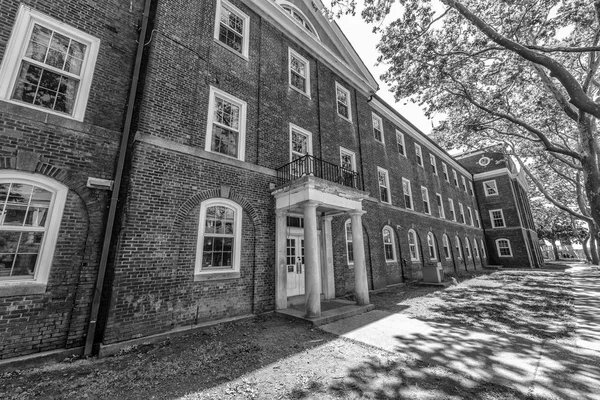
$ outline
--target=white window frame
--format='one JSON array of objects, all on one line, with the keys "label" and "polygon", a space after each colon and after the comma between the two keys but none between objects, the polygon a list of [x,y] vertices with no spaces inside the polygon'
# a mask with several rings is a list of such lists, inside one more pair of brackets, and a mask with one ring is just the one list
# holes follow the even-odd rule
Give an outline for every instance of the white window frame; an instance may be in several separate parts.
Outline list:
[{"label": "white window frame", "polygon": [[[380,197],[379,195],[379,200],[384,203],[390,204],[392,203],[390,186],[389,179],[389,174],[387,170],[380,167],[377,167],[377,174],[379,191]],[[380,185],[379,178],[379,173],[382,172],[385,174],[386,186],[385,188],[387,193],[387,197],[388,201],[385,201],[381,200],[382,195],[381,194],[381,190],[382,186]]]},{"label": "white window frame", "polygon": [[[416,233],[413,229],[409,229],[407,234],[408,236],[409,254],[411,261],[418,261],[420,260],[419,249],[419,242],[418,237]],[[411,235],[414,240],[414,244],[411,244]],[[413,255],[413,251],[414,253],[414,258]]]},{"label": "white window frame", "polygon": [[421,190],[423,205],[424,213],[431,215],[431,207],[427,188],[423,186],[421,186]]},{"label": "white window frame", "polygon": [[[292,49],[288,47],[288,84],[290,88],[310,98],[311,97],[310,82],[310,64],[308,60]],[[306,91],[303,91],[292,84],[292,58],[295,58],[301,62],[304,63],[306,75],[305,78]]]},{"label": "white window frame", "polygon": [[455,223],[457,221],[456,217],[456,213],[453,200],[450,198],[448,198],[449,206],[451,213],[452,219]]},{"label": "white window frame", "polygon": [[[498,257],[503,258],[508,258],[513,257],[513,255],[510,240],[504,238],[500,238],[495,240]],[[501,253],[501,249],[500,242],[506,242],[508,246],[506,247],[501,247],[503,248],[507,248],[510,254],[508,255],[502,255]]]},{"label": "white window frame", "polygon": [[[311,22],[301,10],[296,6],[288,1],[277,0],[277,2],[281,7],[284,11],[284,14],[289,18],[296,24],[313,36],[319,40],[320,40],[320,36],[314,26]],[[290,11],[292,11],[297,14],[297,17],[299,17],[303,20],[304,24],[300,23],[296,18],[296,17],[290,14]],[[284,7],[288,7],[290,10],[288,10]]]},{"label": "white window frame", "polygon": [[[335,102],[337,115],[343,119],[349,122],[352,122],[352,115],[351,98],[350,91],[343,86],[337,82],[335,82]],[[339,90],[340,91],[345,92],[347,96],[348,102],[346,105],[348,112],[348,117],[344,116],[343,115],[339,113],[338,100],[337,94]]]},{"label": "white window frame", "polygon": [[480,240],[482,255],[483,258],[487,258],[486,254],[485,245],[482,238],[481,240],[480,238]]},{"label": "white window frame", "polygon": [[461,175],[461,180],[465,193],[468,193],[468,188],[466,183],[466,179],[465,176]]},{"label": "white window frame", "polygon": [[352,260],[350,260],[350,253],[348,249],[348,243],[352,244],[352,254],[353,252],[353,238],[348,239],[348,227],[352,228],[351,227],[351,219],[347,219],[344,225],[345,236],[347,263],[350,267],[354,265],[354,256]]},{"label": "white window frame", "polygon": [[[393,229],[389,226],[386,225],[382,230],[382,239],[384,247],[384,257],[386,262],[388,263],[392,262],[396,262],[397,258],[396,253],[395,238]],[[393,258],[388,260],[386,250],[386,246],[391,246]],[[387,229],[390,233],[389,238],[390,236],[391,242],[391,243],[387,244],[385,241],[385,237],[384,233]]]},{"label": "white window frame", "polygon": [[402,147],[402,151],[401,152],[399,147],[398,149],[398,153],[405,157],[406,157],[406,151],[405,138],[404,133],[397,129],[396,130],[396,137],[397,147],[401,146]]},{"label": "white window frame", "polygon": [[437,176],[438,175],[436,159],[434,155],[430,153],[430,163],[432,167],[433,174]]},{"label": "white window frame", "polygon": [[[506,228],[506,221],[503,214],[503,210],[501,209],[495,209],[493,210],[489,210],[490,219],[492,228]],[[502,221],[503,226],[497,226],[495,220],[493,213],[495,212],[500,212],[500,214]]]},{"label": "white window frame", "polygon": [[445,212],[443,204],[443,199],[440,193],[436,193],[436,197],[438,212],[439,217],[443,219],[445,219]]},{"label": "white window frame", "polygon": [[[216,7],[214,34],[215,41],[233,53],[247,59],[249,54],[249,39],[250,17],[227,0],[217,0]],[[220,22],[221,12],[222,8],[225,8],[242,19],[244,23],[242,38],[242,53],[239,52],[219,40]]]},{"label": "white window frame", "polygon": [[475,226],[478,228],[482,227],[481,226],[480,218],[478,210],[475,210]]},{"label": "white window frame", "polygon": [[473,182],[469,180],[468,182],[469,184],[470,195],[473,196],[475,196],[474,191]]},{"label": "white window frame", "polygon": [[466,224],[466,219],[465,217],[463,204],[459,202],[458,205],[459,203],[460,221],[461,223]]},{"label": "white window frame", "polygon": [[454,183],[457,188],[459,188],[459,182],[456,170],[453,169],[453,177]]},{"label": "white window frame", "polygon": [[308,137],[307,144],[307,154],[312,156],[312,133],[309,131],[298,126],[294,124],[290,123],[289,126],[289,162],[293,161],[292,135],[293,131],[296,131]]},{"label": "white window frame", "polygon": [[435,238],[432,232],[428,232],[427,235],[427,243],[429,254],[430,260],[437,260],[438,258]]},{"label": "white window frame", "polygon": [[450,183],[450,181],[447,164],[443,162],[442,163],[442,167],[445,181],[449,183]]},{"label": "white window frame", "polygon": [[415,143],[415,153],[416,157],[417,165],[424,168],[424,163],[422,153],[422,148],[419,144]]},{"label": "white window frame", "polygon": [[[202,275],[227,274],[239,274],[241,262],[242,218],[243,212],[242,207],[237,203],[225,198],[212,198],[201,203],[198,231],[198,236],[196,249],[195,272],[196,276]],[[206,270],[202,270],[202,264],[206,218],[206,214],[207,208],[219,205],[234,209],[234,219],[235,223],[233,237],[232,264],[232,268],[217,268]]]},{"label": "white window frame", "polygon": [[[0,68],[0,100],[26,107],[42,111],[46,113],[80,121],[83,121],[89,98],[91,85],[100,44],[101,40],[22,4],[19,8]],[[35,23],[69,37],[87,46],[79,77],[79,84],[73,107],[72,114],[69,114],[16,100],[11,99],[14,88],[29,41]],[[68,72],[63,74],[65,76],[69,76]]]},{"label": "white window frame", "polygon": [[475,237],[473,240],[473,251],[475,255],[476,258],[478,259],[482,258],[480,256],[479,249],[478,245],[477,240]]},{"label": "white window frame", "polygon": [[455,247],[458,252],[457,257],[459,259],[463,259],[463,252],[462,245],[458,236],[459,235],[455,235],[455,238],[454,242]]},{"label": "white window frame", "polygon": [[[414,210],[414,200],[412,194],[412,189],[410,180],[406,179],[407,178],[402,178],[403,187],[404,201],[405,208],[412,210]],[[407,194],[410,200],[410,207],[406,207],[406,198]],[[405,186],[405,182],[408,188],[408,194],[404,192]]]},{"label": "white window frame", "polygon": [[465,236],[466,250],[467,254],[467,259],[472,259],[473,255],[472,256],[472,251],[470,241],[468,238],[468,237]]},{"label": "white window frame", "polygon": [[443,242],[444,256],[446,260],[450,260],[451,258],[452,253],[451,252],[451,245],[450,245],[448,236],[444,233],[442,237]]},{"label": "white window frame", "polygon": [[[484,181],[483,184],[484,192],[486,197],[497,196],[499,195],[496,182],[495,180],[491,180],[489,181]],[[489,189],[491,189],[495,191],[495,193],[490,193]]]},{"label": "white window frame", "polygon": [[467,210],[469,218],[470,225],[473,226],[474,226],[474,223],[472,209],[471,207],[467,206]]},{"label": "white window frame", "polygon": [[[382,118],[373,112],[372,113],[372,124],[373,136],[376,142],[380,143],[381,144],[385,144],[384,133],[383,122]],[[376,136],[375,121],[379,122],[380,130],[381,140],[378,140]]]},{"label": "white window frame", "polygon": [[356,172],[356,156],[354,152],[349,150],[345,148],[340,146],[340,167],[342,164],[342,157],[344,154],[350,156],[352,161],[352,171],[355,172]]},{"label": "white window frame", "polygon": [[[20,171],[8,170],[0,170],[0,183],[20,183],[39,187],[52,193],[44,230],[44,237],[42,241],[36,262],[34,277],[31,279],[20,277],[15,278],[7,277],[0,279],[0,295],[9,290],[16,295],[21,288],[28,293],[44,293],[48,280],[62,220],[63,213],[68,193],[68,187],[49,178],[42,175],[34,174]],[[24,227],[6,226],[1,226],[0,231],[24,231]],[[26,229],[32,231],[35,229]],[[0,213],[2,208],[0,205]]]},{"label": "white window frame", "polygon": [[[230,158],[234,158],[245,162],[246,123],[247,103],[221,90],[211,86],[209,96],[209,101],[205,150],[209,152]],[[232,157],[228,155],[218,152],[212,150],[213,128],[215,105],[215,98],[217,96],[236,105],[240,108],[239,125],[239,130],[238,153],[237,157]]]}]

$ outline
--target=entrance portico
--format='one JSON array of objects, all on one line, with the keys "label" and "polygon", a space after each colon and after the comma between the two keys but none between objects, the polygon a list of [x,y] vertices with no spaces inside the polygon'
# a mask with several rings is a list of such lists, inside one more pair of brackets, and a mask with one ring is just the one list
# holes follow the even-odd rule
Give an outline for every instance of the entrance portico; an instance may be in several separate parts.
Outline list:
[{"label": "entrance portico", "polygon": [[367,193],[354,188],[325,180],[311,175],[307,175],[294,180],[272,192],[276,200],[276,247],[277,253],[276,276],[276,309],[287,309],[290,295],[288,288],[288,271],[294,269],[289,266],[290,256],[289,244],[290,230],[288,216],[294,215],[303,217],[303,231],[304,253],[303,260],[305,317],[311,319],[321,317],[321,296],[326,300],[335,299],[335,284],[333,262],[332,220],[334,216],[349,215],[352,222],[355,280],[355,297],[358,305],[369,305],[369,299],[366,264],[362,228],[362,199],[366,197]]}]

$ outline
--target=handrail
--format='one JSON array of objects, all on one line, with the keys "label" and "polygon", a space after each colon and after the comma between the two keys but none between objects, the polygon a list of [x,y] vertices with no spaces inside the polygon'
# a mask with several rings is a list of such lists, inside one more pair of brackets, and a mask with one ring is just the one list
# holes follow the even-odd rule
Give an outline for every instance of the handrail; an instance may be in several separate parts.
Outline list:
[{"label": "handrail", "polygon": [[307,175],[312,176],[353,188],[360,189],[360,178],[358,173],[356,172],[328,162],[311,155],[305,155],[277,169],[277,186],[281,186]]}]

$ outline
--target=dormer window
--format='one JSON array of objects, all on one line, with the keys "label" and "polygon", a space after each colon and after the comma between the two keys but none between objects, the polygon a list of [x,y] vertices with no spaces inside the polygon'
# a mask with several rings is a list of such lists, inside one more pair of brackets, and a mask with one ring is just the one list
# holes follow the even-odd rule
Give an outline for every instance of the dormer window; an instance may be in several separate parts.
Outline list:
[{"label": "dormer window", "polygon": [[290,15],[292,19],[298,23],[301,27],[313,36],[319,39],[318,35],[314,27],[310,22],[308,18],[298,9],[290,3],[286,2],[279,2],[280,6]]}]

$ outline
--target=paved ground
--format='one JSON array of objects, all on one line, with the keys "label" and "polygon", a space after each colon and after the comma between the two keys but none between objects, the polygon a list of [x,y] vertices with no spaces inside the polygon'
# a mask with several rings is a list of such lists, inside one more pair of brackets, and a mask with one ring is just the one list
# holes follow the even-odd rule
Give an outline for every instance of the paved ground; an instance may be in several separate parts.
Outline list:
[{"label": "paved ground", "polygon": [[419,320],[405,314],[394,314],[377,310],[355,317],[323,326],[322,330],[362,343],[426,363],[443,366],[459,374],[468,374],[473,380],[491,382],[518,390],[522,394],[551,399],[600,399],[600,271],[595,268],[587,268],[579,264],[568,271],[573,274],[575,285],[576,339],[568,341],[525,337],[516,335],[493,333],[467,328],[462,325]]}]

